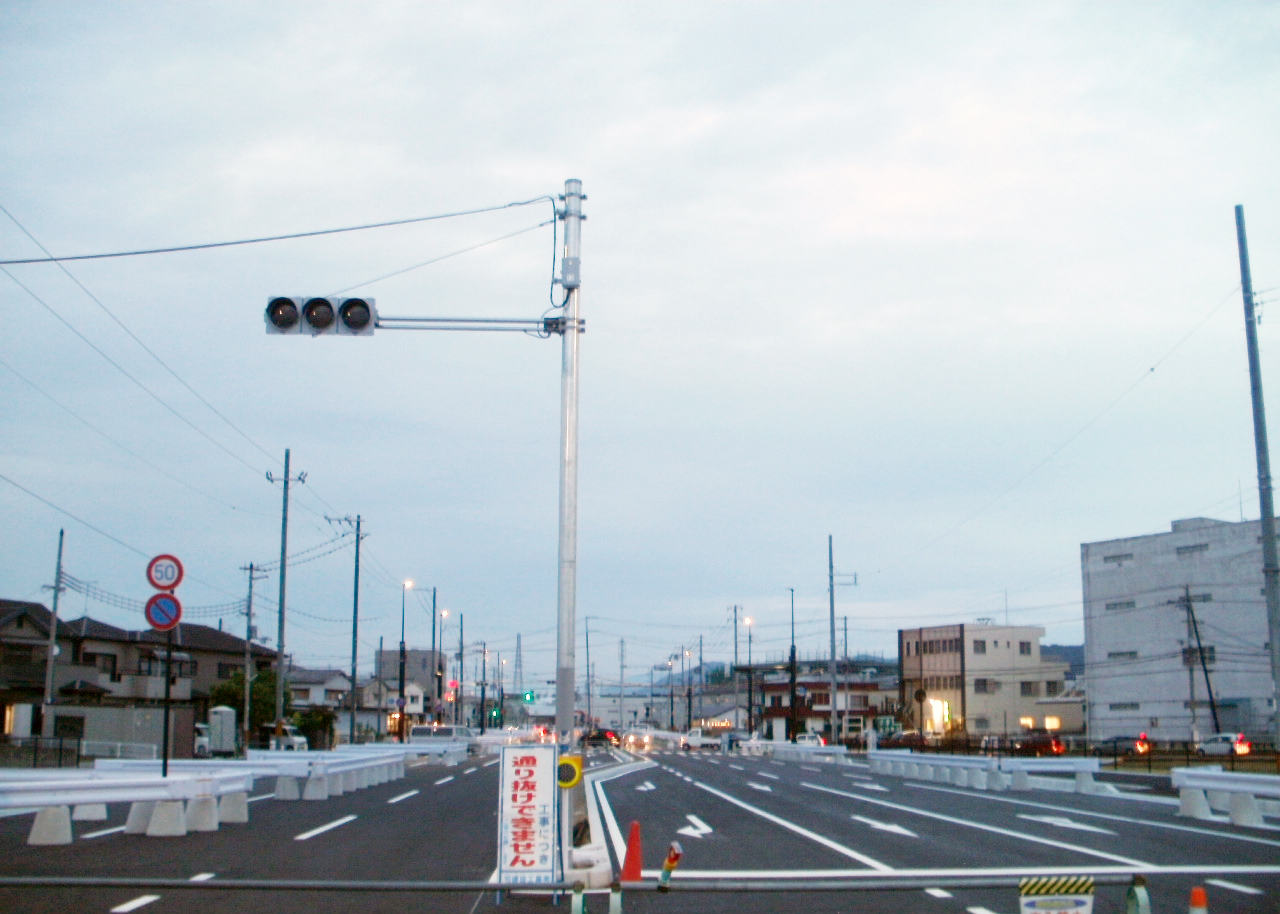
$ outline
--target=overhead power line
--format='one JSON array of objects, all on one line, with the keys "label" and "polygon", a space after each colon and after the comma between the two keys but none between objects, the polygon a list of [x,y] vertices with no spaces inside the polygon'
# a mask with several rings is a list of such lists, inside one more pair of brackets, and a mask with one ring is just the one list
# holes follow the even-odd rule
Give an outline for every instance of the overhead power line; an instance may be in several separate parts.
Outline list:
[{"label": "overhead power line", "polygon": [[295,239],[405,225],[497,211],[510,208],[520,207],[547,200],[552,198],[544,195],[534,199],[469,210],[362,225],[254,238],[118,252],[6,260],[0,261],[0,265],[13,265],[47,263],[116,258],[219,248]]}]

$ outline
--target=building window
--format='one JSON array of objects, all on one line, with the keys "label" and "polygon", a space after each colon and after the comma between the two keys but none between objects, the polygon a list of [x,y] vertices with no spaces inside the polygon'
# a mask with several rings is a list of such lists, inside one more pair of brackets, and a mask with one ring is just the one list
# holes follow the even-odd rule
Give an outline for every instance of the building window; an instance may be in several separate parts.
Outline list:
[{"label": "building window", "polygon": [[1035,719],[1032,717],[1019,717],[1019,725],[1025,729],[1032,729],[1035,725]]},{"label": "building window", "polygon": [[1108,706],[1109,710],[1116,711],[1138,711],[1141,705],[1137,702],[1119,702],[1117,703],[1110,703]]},{"label": "building window", "polygon": [[1211,645],[1205,646],[1201,649],[1191,648],[1184,648],[1182,652],[1184,666],[1201,666],[1201,656],[1205,665],[1213,665],[1216,661],[1216,647]]},{"label": "building window", "polygon": [[1126,553],[1124,554],[1117,554],[1103,557],[1104,563],[1120,563],[1134,559],[1134,553]]},{"label": "building window", "polygon": [[974,729],[980,731],[988,730],[990,726],[988,718],[977,717],[973,719]]},{"label": "building window", "polygon": [[1032,646],[1030,641],[1019,641],[1019,653],[1023,656],[1030,656],[1032,653]]},{"label": "building window", "polygon": [[1039,697],[1040,690],[1038,682],[1030,681],[1024,681],[1020,683],[1020,694],[1024,697]]},{"label": "building window", "polygon": [[1135,609],[1137,604],[1132,600],[1106,603],[1105,607],[1105,611],[1119,611]]},{"label": "building window", "polygon": [[973,645],[973,654],[986,654],[986,640],[974,640]]},{"label": "building window", "polygon": [[242,672],[242,665],[238,664],[219,662],[217,669],[217,678],[221,680],[229,679]]},{"label": "building window", "polygon": [[782,697],[779,695],[770,696],[770,707],[775,708],[782,708]]},{"label": "building window", "polygon": [[1137,659],[1138,655],[1137,651],[1115,651],[1113,652],[1109,652],[1107,656],[1108,660],[1124,660]]},{"label": "building window", "polygon": [[993,694],[999,691],[1000,685],[999,680],[987,679],[983,678],[974,680],[974,690],[975,694]]},{"label": "building window", "polygon": [[1045,729],[1053,731],[1061,730],[1062,724],[1060,718],[1055,716],[1046,716],[1044,720]]},{"label": "building window", "polygon": [[1045,684],[1047,697],[1055,697],[1063,693],[1063,683],[1059,681],[1047,681]]},{"label": "building window", "polygon": [[1206,552],[1210,546],[1207,542],[1193,545],[1178,547],[1176,549],[1177,556],[1182,557],[1199,553]]}]

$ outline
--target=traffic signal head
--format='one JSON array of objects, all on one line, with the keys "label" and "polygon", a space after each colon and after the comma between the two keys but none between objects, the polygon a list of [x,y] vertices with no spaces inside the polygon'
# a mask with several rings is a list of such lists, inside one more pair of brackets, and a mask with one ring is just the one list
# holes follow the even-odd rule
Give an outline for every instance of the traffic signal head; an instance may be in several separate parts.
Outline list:
[{"label": "traffic signal head", "polygon": [[275,297],[270,300],[265,313],[266,330],[270,334],[312,334],[373,335],[377,317],[374,299],[329,297],[300,298],[296,297]]},{"label": "traffic signal head", "polygon": [[528,690],[523,693],[523,702],[529,703],[534,701],[536,697],[534,691]]}]

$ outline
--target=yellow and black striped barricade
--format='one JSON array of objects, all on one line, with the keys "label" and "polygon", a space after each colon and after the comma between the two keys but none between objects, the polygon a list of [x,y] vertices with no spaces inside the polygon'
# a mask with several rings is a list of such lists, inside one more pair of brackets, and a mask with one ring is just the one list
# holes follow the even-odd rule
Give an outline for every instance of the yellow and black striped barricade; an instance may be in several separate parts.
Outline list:
[{"label": "yellow and black striped barricade", "polygon": [[1020,914],[1093,914],[1094,880],[1092,876],[1050,876],[1046,877],[1025,877],[1019,880]]}]

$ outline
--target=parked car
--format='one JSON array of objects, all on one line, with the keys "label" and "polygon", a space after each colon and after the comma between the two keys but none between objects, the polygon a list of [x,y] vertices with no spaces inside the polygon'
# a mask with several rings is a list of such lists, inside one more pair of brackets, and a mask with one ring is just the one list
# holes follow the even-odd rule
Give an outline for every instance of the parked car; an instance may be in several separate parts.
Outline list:
[{"label": "parked car", "polygon": [[1198,756],[1214,756],[1247,755],[1252,751],[1252,743],[1246,739],[1243,733],[1219,733],[1206,738],[1196,744],[1195,750]]},{"label": "parked car", "polygon": [[409,743],[418,743],[435,740],[453,740],[465,743],[469,755],[479,755],[479,744],[476,734],[469,726],[422,724],[411,727],[409,735]]},{"label": "parked car", "polygon": [[600,746],[612,747],[620,745],[620,740],[615,731],[602,728],[595,728],[585,732],[581,738],[581,744],[585,746]]},{"label": "parked car", "polygon": [[194,756],[197,758],[207,758],[211,756],[211,745],[209,731],[209,725],[206,723],[196,723],[194,726],[195,730],[194,745]]},{"label": "parked car", "polygon": [[880,738],[877,743],[877,747],[883,749],[897,749],[906,748],[919,750],[926,746],[926,739],[918,730],[909,730],[905,731],[896,731]]},{"label": "parked car", "polygon": [[1040,757],[1050,755],[1054,756],[1061,755],[1065,752],[1065,746],[1053,733],[1035,732],[1024,733],[1013,737],[1011,742],[1010,753],[1015,755]]},{"label": "parked car", "polygon": [[265,723],[261,729],[269,749],[276,750],[299,751],[306,751],[310,748],[306,737],[302,736],[294,725],[290,723],[283,723],[279,736],[275,731],[275,725],[271,723]]},{"label": "parked car", "polygon": [[1138,737],[1128,736],[1115,736],[1096,742],[1093,746],[1092,751],[1094,755],[1111,757],[1122,756],[1147,755],[1151,749],[1151,745],[1144,733]]}]

